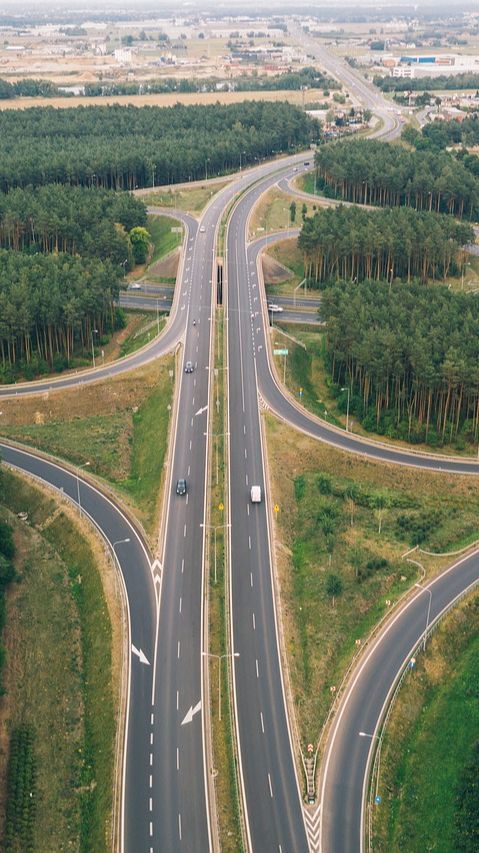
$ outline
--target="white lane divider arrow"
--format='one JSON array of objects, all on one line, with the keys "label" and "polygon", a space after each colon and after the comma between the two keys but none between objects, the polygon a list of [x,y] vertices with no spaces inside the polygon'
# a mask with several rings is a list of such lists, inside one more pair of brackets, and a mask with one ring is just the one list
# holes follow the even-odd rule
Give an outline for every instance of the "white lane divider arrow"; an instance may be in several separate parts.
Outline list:
[{"label": "white lane divider arrow", "polygon": [[148,665],[150,665],[150,664],[147,658],[141,649],[139,651],[132,643],[131,649],[132,653],[138,657],[141,663]]},{"label": "white lane divider arrow", "polygon": [[195,714],[199,712],[201,708],[201,699],[195,707],[191,706],[180,725],[184,725],[190,723],[195,715]]},{"label": "white lane divider arrow", "polygon": [[195,414],[195,416],[197,416],[201,414],[207,410],[208,406],[209,405],[205,405],[205,406],[199,409]]}]

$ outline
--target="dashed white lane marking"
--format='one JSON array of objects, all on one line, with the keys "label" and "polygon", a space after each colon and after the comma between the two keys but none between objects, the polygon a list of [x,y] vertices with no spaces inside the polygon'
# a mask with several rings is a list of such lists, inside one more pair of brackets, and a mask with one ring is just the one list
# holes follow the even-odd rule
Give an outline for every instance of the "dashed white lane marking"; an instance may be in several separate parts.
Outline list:
[{"label": "dashed white lane marking", "polygon": [[245,436],[246,434],[246,427],[247,426],[243,425],[243,432]]},{"label": "dashed white lane marking", "polygon": [[262,712],[260,712],[260,716],[262,732],[264,735],[264,721]]},{"label": "dashed white lane marking", "polygon": [[189,496],[187,493],[186,498],[186,505],[188,505],[189,500]]},{"label": "dashed white lane marking", "polygon": [[151,752],[149,755],[150,766],[154,765],[153,764],[153,755]]},{"label": "dashed white lane marking", "polygon": [[153,741],[154,735],[152,731],[150,734],[150,745],[153,745]]},{"label": "dashed white lane marking", "polygon": [[179,602],[179,612],[181,615],[182,609],[182,597],[180,597]]},{"label": "dashed white lane marking", "polygon": [[189,476],[190,474],[191,467],[189,464],[188,469],[187,475]]},{"label": "dashed white lane marking", "polygon": [[192,402],[192,406],[194,406],[195,402],[195,396],[193,396]]},{"label": "dashed white lane marking", "polygon": [[251,536],[249,536],[248,539],[249,548],[251,551]]},{"label": "dashed white lane marking", "polygon": [[193,419],[193,418],[191,418],[191,427],[193,427],[193,422],[194,424]]},{"label": "dashed white lane marking", "polygon": [[250,573],[250,583],[252,589],[253,586],[253,576],[251,571]]},{"label": "dashed white lane marking", "polygon": [[187,534],[187,526],[185,522],[184,527],[184,538],[186,538]]},{"label": "dashed white lane marking", "polygon": [[180,654],[180,641],[178,641],[177,648],[177,657],[179,660]]},{"label": "dashed white lane marking", "polygon": [[255,630],[255,616],[254,611],[252,615],[253,630]]},{"label": "dashed white lane marking", "polygon": [[149,834],[151,838],[153,835],[153,825],[151,821],[149,824]]},{"label": "dashed white lane marking", "polygon": [[248,449],[244,448],[244,456],[246,460],[247,458],[247,450]]},{"label": "dashed white lane marking", "polygon": [[259,666],[257,658],[256,661],[256,677],[259,678]]},{"label": "dashed white lane marking", "polygon": [[181,841],[182,839],[182,831],[181,818],[181,814],[178,814],[178,825],[179,837]]},{"label": "dashed white lane marking", "polygon": [[152,775],[149,775],[149,787],[152,788],[153,784],[153,779]]},{"label": "dashed white lane marking", "polygon": [[179,763],[179,749],[177,746],[177,760],[176,762],[177,766],[177,770],[178,772],[180,768]]},{"label": "dashed white lane marking", "polygon": [[192,440],[190,440],[189,445],[189,449],[191,452],[192,446]]},{"label": "dashed white lane marking", "polygon": [[154,723],[154,713],[151,713],[150,722],[151,725],[155,724]]},{"label": "dashed white lane marking", "polygon": [[246,486],[248,486],[248,476],[246,473],[245,478]]},{"label": "dashed white lane marking", "polygon": [[184,570],[184,558],[182,558],[181,571],[183,574]]},{"label": "dashed white lane marking", "polygon": [[150,796],[149,801],[149,811],[152,812],[153,808],[152,798]]},{"label": "dashed white lane marking", "polygon": [[247,514],[249,517],[250,513],[250,510],[249,503],[247,503]]},{"label": "dashed white lane marking", "polygon": [[273,795],[272,786],[270,773],[268,773],[268,778],[270,794],[271,798],[273,798]]}]

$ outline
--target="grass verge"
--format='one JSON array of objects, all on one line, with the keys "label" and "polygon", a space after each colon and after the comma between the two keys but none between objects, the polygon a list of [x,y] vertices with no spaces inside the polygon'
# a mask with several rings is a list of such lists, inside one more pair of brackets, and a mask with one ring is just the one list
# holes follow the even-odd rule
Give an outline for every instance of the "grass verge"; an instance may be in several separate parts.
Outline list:
[{"label": "grass verge", "polygon": [[100,382],[42,396],[8,400],[2,405],[1,434],[58,456],[103,478],[125,498],[148,532],[154,533],[157,520],[157,507],[162,485],[173,389],[174,359],[173,355],[129,373]]},{"label": "grass verge", "polygon": [[459,798],[465,770],[472,760],[479,730],[479,598],[476,594],[463,603],[446,618],[428,642],[427,653],[419,656],[416,668],[408,673],[387,726],[381,750],[381,766],[378,789],[383,801],[373,809],[373,848],[378,851],[408,850],[414,853],[430,850],[446,853],[453,850],[471,851],[477,848],[477,793],[476,798],[476,832],[464,842],[464,831],[468,833],[469,826],[465,825]]},{"label": "grass verge", "polygon": [[[152,264],[171,252],[181,244],[183,239],[183,227],[181,222],[168,216],[148,216],[147,228],[149,232],[153,246],[153,251],[149,263]],[[180,228],[181,232],[172,231],[172,228]]]},{"label": "grass verge", "polygon": [[[99,568],[107,574],[103,552],[96,542],[91,543],[71,518],[38,488],[8,471],[2,471],[3,503],[15,525],[17,583],[8,600],[6,637],[7,653],[7,694],[2,704],[2,752],[9,732],[25,726],[33,735],[32,741],[36,768],[36,806],[32,831],[33,849],[99,851],[111,850],[111,828],[114,754],[116,724],[113,697],[118,695],[118,672],[112,666],[112,626]],[[14,517],[20,511],[28,513],[28,525]],[[120,635],[115,631],[116,643]]]},{"label": "grass verge", "polygon": [[[225,853],[236,853],[243,850],[237,783],[233,725],[230,703],[230,666],[227,658],[217,659],[228,653],[227,591],[225,568],[226,553],[225,542],[226,532],[224,515],[226,478],[225,442],[226,422],[223,401],[225,397],[225,376],[223,354],[223,310],[218,308],[216,317],[218,341],[216,349],[213,396],[215,405],[212,426],[213,438],[211,466],[211,506],[209,518],[209,625],[209,648],[211,655],[209,661],[210,683],[210,706],[214,763],[216,772],[215,787],[221,851]],[[217,684],[221,677],[221,697]]]},{"label": "grass verge", "polygon": [[[418,568],[400,558],[415,543],[434,552],[453,550],[479,538],[477,483],[471,478],[447,476],[374,463],[315,442],[266,415],[268,450],[272,480],[272,501],[280,506],[275,525],[277,562],[281,588],[286,644],[299,728],[303,741],[315,743],[331,703],[331,686],[339,684],[359,641],[363,639],[406,589],[418,579]],[[451,559],[421,556],[426,576],[432,576]]]},{"label": "grass verge", "polygon": [[[261,236],[266,232],[274,232],[292,227],[302,228],[302,213],[309,216],[314,213],[313,203],[309,203],[299,196],[295,198],[274,186],[273,188],[261,196],[255,207],[250,221],[249,234],[250,240]],[[292,221],[291,204],[294,200],[296,206],[295,217]]]},{"label": "grass verge", "polygon": [[225,181],[212,184],[206,183],[203,185],[187,188],[178,189],[173,187],[166,191],[153,191],[141,199],[148,205],[166,207],[170,207],[194,213],[200,213],[213,196],[227,185],[230,181]]}]

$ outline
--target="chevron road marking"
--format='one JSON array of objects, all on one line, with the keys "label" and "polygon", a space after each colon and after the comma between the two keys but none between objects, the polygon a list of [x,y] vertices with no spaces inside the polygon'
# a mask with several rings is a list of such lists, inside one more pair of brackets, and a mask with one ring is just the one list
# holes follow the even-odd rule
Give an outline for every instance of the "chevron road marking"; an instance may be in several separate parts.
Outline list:
[{"label": "chevron road marking", "polygon": [[305,807],[303,809],[310,853],[319,853],[320,845],[320,805],[319,803],[315,811],[311,811]]}]

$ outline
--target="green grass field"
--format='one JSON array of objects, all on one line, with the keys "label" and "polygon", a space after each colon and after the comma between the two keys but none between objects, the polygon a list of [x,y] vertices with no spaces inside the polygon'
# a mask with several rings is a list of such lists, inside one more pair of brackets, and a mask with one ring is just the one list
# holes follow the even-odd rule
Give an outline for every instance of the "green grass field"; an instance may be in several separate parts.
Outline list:
[{"label": "green grass field", "polygon": [[430,850],[446,853],[457,850],[472,851],[476,849],[477,836],[470,838],[469,846],[460,843],[457,833],[458,806],[457,797],[462,773],[471,759],[479,733],[479,705],[477,699],[479,691],[479,600],[476,595],[448,617],[430,641],[425,655],[420,655],[416,670],[408,674],[391,717],[383,742],[379,786],[382,803],[374,809],[374,849],[383,852],[406,850],[415,853]]},{"label": "green grass field", "polygon": [[180,210],[187,211],[194,213],[200,213],[212,197],[220,190],[230,182],[227,181],[206,184],[189,188],[176,189],[172,188],[166,191],[160,191],[152,190],[152,192],[142,197],[142,199],[146,204],[155,206],[176,208]]},{"label": "green grass field", "polygon": [[[3,503],[13,514],[17,552],[16,564],[18,583],[9,596],[5,636],[7,645],[7,688],[6,709],[10,726],[27,725],[34,731],[34,752],[37,766],[36,805],[33,831],[34,849],[39,851],[56,850],[107,851],[110,847],[115,731],[116,721],[113,698],[112,665],[112,628],[95,554],[89,542],[65,513],[55,514],[55,503],[37,488],[7,471],[2,471]],[[28,512],[28,525],[14,517],[19,511]]]},{"label": "green grass field", "polygon": [[166,216],[149,216],[147,226],[153,245],[153,252],[150,261],[150,265],[154,263],[168,254],[181,244],[183,237],[182,233],[172,232],[171,228],[182,228],[181,222]]}]

